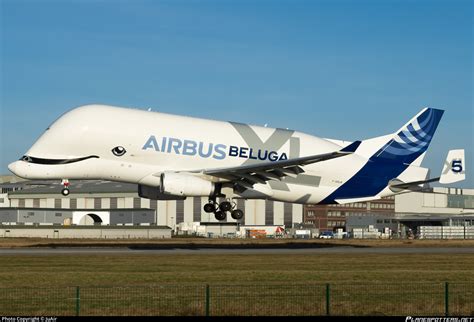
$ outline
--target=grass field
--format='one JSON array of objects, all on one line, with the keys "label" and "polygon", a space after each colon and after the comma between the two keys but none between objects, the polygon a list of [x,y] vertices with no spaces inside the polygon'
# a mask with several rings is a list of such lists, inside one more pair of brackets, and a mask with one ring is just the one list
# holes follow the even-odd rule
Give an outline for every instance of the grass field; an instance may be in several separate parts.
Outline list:
[{"label": "grass field", "polygon": [[474,281],[474,254],[411,254],[407,255],[387,254],[349,254],[299,255],[159,255],[69,255],[13,256],[1,255],[0,280],[3,287],[29,286],[33,287],[54,286],[92,286],[103,285],[108,286],[157,284],[164,283],[254,283],[277,282],[314,282],[329,283],[378,282],[382,283],[415,282]]},{"label": "grass field", "polygon": [[[205,315],[207,305],[211,315],[325,315],[329,307],[332,314],[350,315],[354,314],[399,315],[442,315],[445,309],[445,281],[450,283],[450,313],[467,315],[474,314],[474,254],[345,254],[299,254],[277,255],[264,254],[226,255],[215,254],[205,255],[140,254],[80,255],[0,255],[0,314],[43,314],[76,315],[76,286],[80,287],[80,315]],[[210,304],[206,304],[206,284],[210,285]],[[326,288],[330,283],[330,305],[327,307]],[[362,247],[378,247],[374,244],[370,246],[358,245]],[[424,243],[427,248],[435,245]]]}]

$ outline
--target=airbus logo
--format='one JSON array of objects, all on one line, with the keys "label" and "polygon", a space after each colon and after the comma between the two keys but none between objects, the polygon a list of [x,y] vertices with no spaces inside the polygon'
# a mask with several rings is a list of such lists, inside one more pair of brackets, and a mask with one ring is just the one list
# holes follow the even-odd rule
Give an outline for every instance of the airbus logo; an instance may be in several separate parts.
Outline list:
[{"label": "airbus logo", "polygon": [[237,157],[247,159],[266,161],[288,160],[288,156],[285,152],[280,154],[276,151],[272,151],[261,149],[256,149],[249,147],[243,147],[230,145],[210,143],[205,143],[201,141],[197,141],[188,139],[182,139],[170,137],[162,137],[161,139],[157,139],[154,135],[151,135],[142,148],[142,150],[152,150],[163,153],[173,153],[179,155],[199,156],[203,158],[213,158],[217,160],[222,160],[228,157]]}]

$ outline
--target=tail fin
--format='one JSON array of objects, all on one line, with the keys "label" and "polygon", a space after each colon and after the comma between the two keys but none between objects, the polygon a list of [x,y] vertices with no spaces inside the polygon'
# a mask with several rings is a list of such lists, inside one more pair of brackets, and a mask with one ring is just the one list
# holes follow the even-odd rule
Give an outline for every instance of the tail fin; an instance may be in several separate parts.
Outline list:
[{"label": "tail fin", "polygon": [[447,184],[456,182],[461,181],[465,179],[465,154],[463,149],[458,150],[451,150],[449,151],[441,174],[439,182],[443,184]]},{"label": "tail fin", "polygon": [[[383,159],[390,160],[394,162],[406,164],[411,164],[423,154],[424,154],[428,147],[444,112],[443,110],[429,108],[425,108],[420,112],[392,136],[391,140],[376,152],[371,158],[372,161]],[[421,163],[421,160],[416,161]]]}]

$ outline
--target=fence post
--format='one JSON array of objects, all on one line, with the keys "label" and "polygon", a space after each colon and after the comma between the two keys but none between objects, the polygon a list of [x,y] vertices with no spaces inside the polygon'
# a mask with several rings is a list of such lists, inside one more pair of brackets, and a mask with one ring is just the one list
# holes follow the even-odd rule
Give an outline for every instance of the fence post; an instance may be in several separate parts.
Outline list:
[{"label": "fence post", "polygon": [[326,315],[329,316],[330,314],[330,285],[328,282],[326,285]]},{"label": "fence post", "polygon": [[449,315],[449,283],[447,282],[445,282],[445,316],[448,317]]},{"label": "fence post", "polygon": [[210,288],[209,284],[206,284],[206,295],[205,304],[206,316],[210,316]]},{"label": "fence post", "polygon": [[79,316],[80,312],[80,288],[78,285],[76,288],[76,316]]}]

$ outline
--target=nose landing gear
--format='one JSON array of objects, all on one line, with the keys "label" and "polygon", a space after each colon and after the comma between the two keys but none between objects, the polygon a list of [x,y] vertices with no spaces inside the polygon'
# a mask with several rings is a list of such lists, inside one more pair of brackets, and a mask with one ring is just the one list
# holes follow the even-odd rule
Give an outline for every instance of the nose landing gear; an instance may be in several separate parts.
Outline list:
[{"label": "nose landing gear", "polygon": [[217,220],[221,221],[225,220],[228,212],[230,212],[233,219],[238,220],[242,219],[245,213],[241,210],[236,208],[236,202],[224,201],[218,204],[215,197],[210,198],[209,202],[203,206],[205,213],[214,213]]},{"label": "nose landing gear", "polygon": [[70,193],[69,187],[70,183],[69,183],[68,179],[63,179],[61,183],[63,186],[63,190],[62,188],[61,192],[63,196],[68,196]]}]

